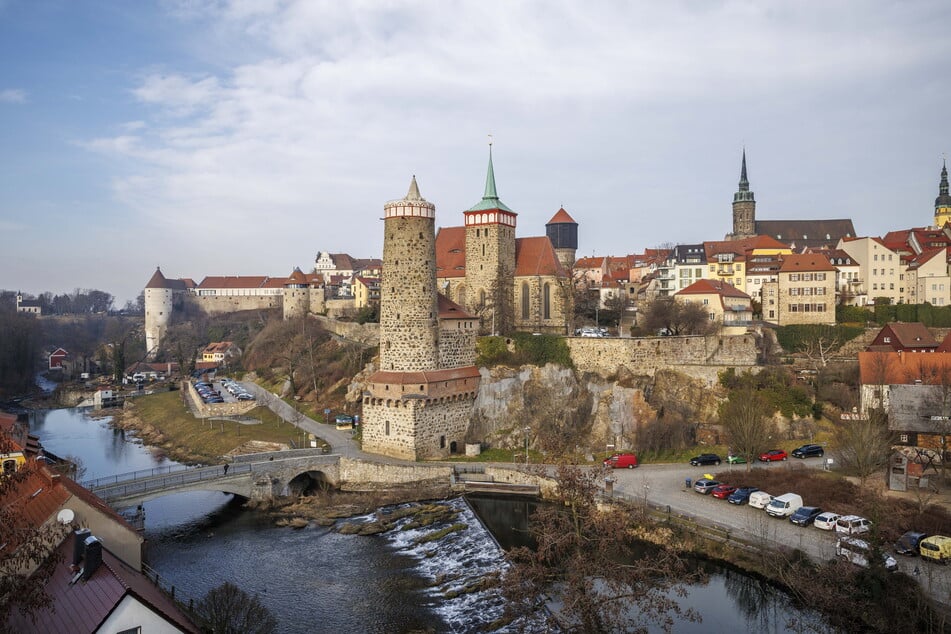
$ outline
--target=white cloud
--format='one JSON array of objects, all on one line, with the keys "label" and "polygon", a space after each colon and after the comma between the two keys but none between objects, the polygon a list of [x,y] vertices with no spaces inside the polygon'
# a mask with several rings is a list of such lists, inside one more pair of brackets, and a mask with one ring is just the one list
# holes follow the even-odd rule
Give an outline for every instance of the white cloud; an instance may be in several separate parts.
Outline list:
[{"label": "white cloud", "polygon": [[[716,3],[514,2],[390,2],[182,0],[169,5],[177,17],[217,33],[213,40],[221,67],[216,73],[180,68],[146,74],[133,93],[147,113],[114,138],[93,140],[88,147],[131,160],[114,186],[117,197],[160,225],[236,245],[264,235],[298,253],[333,247],[373,255],[379,232],[353,231],[376,217],[384,201],[401,194],[411,172],[419,176],[423,194],[440,205],[440,225],[459,223],[458,211],[475,202],[481,192],[485,133],[497,135],[497,174],[502,198],[520,211],[520,234],[538,233],[559,204],[576,205],[589,246],[619,252],[667,241],[719,238],[729,229],[728,204],[712,196],[731,196],[741,142],[751,143],[751,156],[820,152],[822,160],[844,162],[883,125],[905,112],[907,96],[897,89],[948,57],[939,4],[801,2],[786,4],[727,1]],[[683,224],[708,223],[692,235],[671,235],[672,230],[647,221],[636,239],[615,230],[670,203],[673,191],[688,215]],[[723,185],[684,182],[690,165],[713,172]],[[947,88],[936,87],[930,97],[933,103],[947,103]],[[247,267],[272,273],[274,267],[248,259]],[[754,176],[768,174],[762,163],[750,165]],[[267,52],[248,61],[247,50]]]},{"label": "white cloud", "polygon": [[24,90],[18,89],[7,89],[3,90],[0,90],[0,103],[22,104],[27,102],[27,94]]}]

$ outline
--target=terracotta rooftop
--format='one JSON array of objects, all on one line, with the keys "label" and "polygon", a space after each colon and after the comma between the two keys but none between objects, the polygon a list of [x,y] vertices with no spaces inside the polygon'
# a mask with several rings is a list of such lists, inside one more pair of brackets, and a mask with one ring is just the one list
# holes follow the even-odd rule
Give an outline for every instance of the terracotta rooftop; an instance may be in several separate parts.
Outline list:
[{"label": "terracotta rooftop", "polygon": [[[198,286],[201,289],[229,289],[252,288],[259,288],[264,287],[265,283],[270,279],[268,276],[206,276]],[[282,279],[280,285],[284,285]]]},{"label": "terracotta rooftop", "polygon": [[925,325],[920,322],[892,322],[883,327],[883,329],[891,332],[903,348],[916,348],[933,349],[937,348],[939,344]]},{"label": "terracotta rooftop", "polygon": [[951,353],[934,352],[929,354],[893,352],[864,351],[858,353],[861,384],[867,385],[879,385],[912,384],[920,380],[923,384],[940,385],[951,385]]},{"label": "terracotta rooftop", "polygon": [[677,292],[674,296],[687,295],[712,294],[719,295],[725,297],[732,297],[750,299],[749,295],[728,283],[718,280],[702,279]]},{"label": "terracotta rooftop", "polygon": [[835,267],[831,263],[828,258],[820,254],[809,253],[805,254],[793,254],[782,256],[782,264],[779,270],[783,273],[806,271],[812,272],[817,271],[834,271]]},{"label": "terracotta rooftop", "polygon": [[449,299],[441,293],[437,293],[438,315],[439,319],[475,319],[475,317],[467,312],[459,305]]},{"label": "terracotta rooftop", "polygon": [[23,471],[12,476],[16,480],[0,502],[5,509],[16,509],[16,513],[12,514],[15,522],[14,526],[4,527],[4,537],[0,546],[4,550],[14,550],[18,545],[17,530],[41,527],[71,496],[70,492],[61,485],[61,477],[53,474],[38,462],[33,461]]},{"label": "terracotta rooftop", "polygon": [[451,380],[481,377],[478,368],[474,366],[442,370],[412,372],[382,371],[375,372],[369,379],[369,383],[377,383],[407,385],[436,383]]},{"label": "terracotta rooftop", "polygon": [[547,236],[516,238],[516,266],[515,277],[536,276],[566,276],[565,271],[556,255],[550,240]]},{"label": "terracotta rooftop", "polygon": [[605,261],[605,257],[599,257],[594,256],[590,257],[584,257],[576,259],[575,268],[578,269],[600,269],[603,265]]},{"label": "terracotta rooftop", "polygon": [[566,211],[562,206],[556,213],[546,224],[562,224],[566,223],[577,224],[573,219]]},{"label": "terracotta rooftop", "polygon": [[165,278],[158,266],[155,272],[144,288],[151,289],[158,289],[160,288],[176,290],[185,290],[194,286],[194,282],[190,280],[172,279]]},{"label": "terracotta rooftop", "polygon": [[465,255],[466,231],[464,226],[439,228],[435,241],[437,277],[442,278],[465,277]]}]

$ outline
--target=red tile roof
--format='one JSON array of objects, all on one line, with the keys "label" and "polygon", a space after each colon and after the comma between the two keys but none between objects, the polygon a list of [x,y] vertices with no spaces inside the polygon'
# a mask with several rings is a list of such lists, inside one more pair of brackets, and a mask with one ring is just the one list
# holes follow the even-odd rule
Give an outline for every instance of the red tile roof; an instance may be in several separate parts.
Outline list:
[{"label": "red tile roof", "polygon": [[435,383],[451,380],[467,378],[475,378],[480,376],[478,368],[474,366],[466,366],[468,367],[440,370],[414,372],[378,371],[369,377],[369,383],[403,384],[407,385]]},{"label": "red tile roof", "polygon": [[435,246],[436,255],[437,278],[465,277],[465,255],[466,237],[465,226],[440,228],[437,233]]},{"label": "red tile roof", "polygon": [[605,257],[597,257],[594,256],[590,257],[584,257],[576,259],[575,268],[578,269],[600,269],[603,265],[605,261]]},{"label": "red tile roof", "polygon": [[437,293],[438,315],[440,319],[475,319],[475,317],[464,310],[464,308],[449,299],[441,293]]},{"label": "red tile roof", "polygon": [[675,296],[683,295],[706,294],[716,294],[725,297],[732,297],[750,299],[749,295],[738,289],[730,284],[725,282],[706,279],[702,279],[677,292]]},{"label": "red tile roof", "polygon": [[201,289],[229,289],[252,288],[261,288],[269,278],[268,276],[206,276],[198,286]]},{"label": "red tile roof", "polygon": [[[17,529],[37,528],[43,526],[70,496],[70,492],[60,484],[63,478],[53,474],[41,464],[33,461],[19,473],[12,476],[15,480],[0,502],[4,508],[13,508],[17,510],[14,516],[17,523],[10,527],[4,527],[5,533],[2,546],[6,550],[14,550],[19,544],[15,541]],[[9,537],[5,532],[12,529],[13,538]]]},{"label": "red tile roof", "polygon": [[556,224],[567,223],[578,224],[573,219],[566,211],[562,206],[556,213],[546,224]]},{"label": "red tile roof", "polygon": [[835,267],[830,262],[828,258],[820,254],[806,253],[808,254],[793,254],[782,256],[782,264],[779,271],[783,273],[805,271],[835,271]]},{"label": "red tile roof", "polygon": [[516,268],[515,277],[540,276],[567,276],[556,254],[548,236],[516,238]]},{"label": "red tile roof", "polygon": [[925,354],[920,353],[864,351],[859,353],[860,380],[863,385],[880,385],[913,384],[917,381],[932,385],[951,385],[951,353],[936,352]]}]

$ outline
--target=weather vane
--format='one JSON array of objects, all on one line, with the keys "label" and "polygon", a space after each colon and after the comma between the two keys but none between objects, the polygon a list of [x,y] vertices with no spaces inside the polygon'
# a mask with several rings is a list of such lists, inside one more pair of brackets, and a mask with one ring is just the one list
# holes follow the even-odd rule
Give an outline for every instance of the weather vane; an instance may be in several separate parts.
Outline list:
[{"label": "weather vane", "polygon": [[493,144],[493,136],[492,134],[488,134],[489,144],[490,148]]}]

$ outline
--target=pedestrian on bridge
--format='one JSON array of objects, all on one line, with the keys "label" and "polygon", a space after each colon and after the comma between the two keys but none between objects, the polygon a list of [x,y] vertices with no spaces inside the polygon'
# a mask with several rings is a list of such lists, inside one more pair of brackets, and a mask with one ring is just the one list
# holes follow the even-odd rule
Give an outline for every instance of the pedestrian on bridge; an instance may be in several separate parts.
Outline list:
[{"label": "pedestrian on bridge", "polygon": [[225,463],[223,467],[224,475],[227,475],[229,468],[229,464],[227,463]]}]

